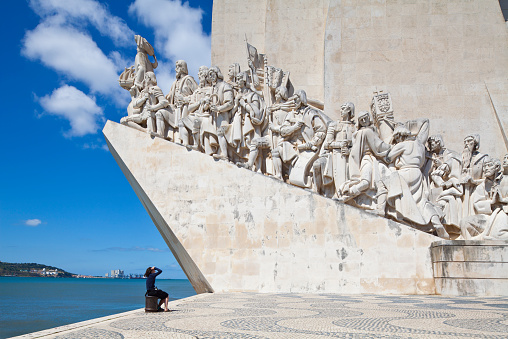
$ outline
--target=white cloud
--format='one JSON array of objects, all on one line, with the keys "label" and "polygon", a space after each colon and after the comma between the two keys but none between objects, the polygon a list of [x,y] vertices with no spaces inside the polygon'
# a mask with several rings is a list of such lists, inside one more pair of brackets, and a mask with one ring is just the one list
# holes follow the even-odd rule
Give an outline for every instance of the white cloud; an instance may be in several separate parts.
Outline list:
[{"label": "white cloud", "polygon": [[51,95],[44,96],[39,101],[44,110],[49,114],[61,117],[69,121],[71,129],[65,133],[65,136],[82,136],[88,134],[92,134],[96,133],[99,127],[98,121],[104,121],[103,111],[96,103],[94,98],[87,95],[73,86],[65,85],[53,91]]},{"label": "white cloud", "polygon": [[[195,75],[201,65],[210,65],[211,59],[211,41],[210,36],[203,31],[201,22],[203,14],[202,10],[190,7],[188,2],[183,3],[179,0],[136,0],[129,8],[129,13],[137,16],[146,26],[154,29],[155,35],[155,42],[156,56],[158,52],[173,62],[180,59],[187,61],[190,73]],[[161,77],[158,72],[157,77]]]},{"label": "white cloud", "polygon": [[39,219],[27,219],[29,220],[25,220],[24,223],[27,226],[35,227],[41,224],[43,222]]},{"label": "white cloud", "polygon": [[98,149],[106,151],[109,151],[109,149],[107,145],[102,142],[97,142],[99,143],[90,142],[92,143],[84,143],[82,147],[84,148],[82,149],[87,149],[94,150]]},{"label": "white cloud", "polygon": [[133,39],[134,33],[121,18],[112,15],[105,5],[93,0],[30,0],[30,5],[35,12],[40,16],[44,18],[51,17],[56,17],[63,22],[73,24],[81,24],[86,21],[93,25],[102,35],[110,37],[115,44],[123,46],[134,45]]},{"label": "white cloud", "polygon": [[136,49],[134,48],[130,51],[132,51],[132,58],[125,58],[122,54],[117,51],[113,51],[109,53],[108,58],[113,61],[114,64],[117,65],[117,69],[121,71],[123,71],[127,66],[127,68],[134,64],[134,58]]},{"label": "white cloud", "polygon": [[103,52],[91,38],[90,36],[73,28],[54,25],[51,23],[45,22],[40,24],[33,30],[26,33],[23,43],[22,53],[30,59],[39,59],[45,65],[68,76],[71,79],[84,82],[92,91],[107,94],[114,94],[118,93],[120,88],[117,81],[118,76],[117,67],[112,60],[105,56]]}]

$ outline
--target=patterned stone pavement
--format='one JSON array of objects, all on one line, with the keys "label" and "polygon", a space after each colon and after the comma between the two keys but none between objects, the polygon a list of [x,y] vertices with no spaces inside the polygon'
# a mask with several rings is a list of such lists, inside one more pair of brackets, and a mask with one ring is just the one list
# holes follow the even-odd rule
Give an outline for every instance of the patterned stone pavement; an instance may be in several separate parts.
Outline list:
[{"label": "patterned stone pavement", "polygon": [[57,338],[61,339],[82,338],[239,338],[251,339],[272,338],[424,338],[508,338],[508,297],[486,298],[464,297],[369,295],[305,294],[218,293],[217,293],[196,296],[170,303],[171,313],[145,313],[142,309],[26,335],[22,338]]}]

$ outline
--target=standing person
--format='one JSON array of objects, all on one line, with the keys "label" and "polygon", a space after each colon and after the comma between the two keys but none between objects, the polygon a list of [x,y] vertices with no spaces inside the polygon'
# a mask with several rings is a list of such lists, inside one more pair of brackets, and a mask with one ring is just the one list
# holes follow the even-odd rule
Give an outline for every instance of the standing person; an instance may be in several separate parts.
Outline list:
[{"label": "standing person", "polygon": [[165,312],[169,312],[168,304],[169,298],[168,293],[158,289],[155,285],[155,280],[158,275],[162,273],[162,270],[154,266],[152,267],[148,267],[145,273],[146,281],[146,288],[147,292],[146,292],[145,296],[154,296],[161,299],[158,305],[160,310],[163,302],[165,306]]}]

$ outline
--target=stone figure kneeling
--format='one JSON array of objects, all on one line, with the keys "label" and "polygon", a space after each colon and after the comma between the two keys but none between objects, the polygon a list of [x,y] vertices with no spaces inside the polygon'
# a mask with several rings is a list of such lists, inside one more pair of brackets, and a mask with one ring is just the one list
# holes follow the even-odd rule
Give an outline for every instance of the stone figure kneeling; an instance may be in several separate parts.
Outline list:
[{"label": "stone figure kneeling", "polygon": [[[141,127],[145,126],[148,133],[162,137],[164,137],[165,131],[165,126],[158,124],[155,127],[155,122],[158,117],[168,114],[166,109],[169,105],[161,89],[157,85],[157,81],[153,72],[146,72],[145,74],[144,87],[137,97],[132,99],[132,106],[135,112],[139,112],[123,118],[121,120],[122,125],[131,122]],[[135,89],[131,89],[131,92],[135,92]]]},{"label": "stone figure kneeling", "polygon": [[[474,240],[493,239],[508,240],[508,223],[507,206],[508,200],[503,193],[506,193],[506,183],[500,175],[500,171],[501,163],[498,159],[494,159],[487,156],[483,164],[483,171],[485,180],[477,186],[471,195],[471,202],[476,214],[463,218],[460,223],[461,233],[462,238],[466,240],[472,239]],[[508,174],[508,161],[503,161],[504,172]]]}]

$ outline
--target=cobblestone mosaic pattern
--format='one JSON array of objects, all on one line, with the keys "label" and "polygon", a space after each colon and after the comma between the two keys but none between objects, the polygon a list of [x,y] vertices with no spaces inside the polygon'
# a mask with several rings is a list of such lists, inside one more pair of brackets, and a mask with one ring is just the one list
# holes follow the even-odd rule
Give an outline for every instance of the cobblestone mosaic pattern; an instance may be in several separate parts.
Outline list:
[{"label": "cobblestone mosaic pattern", "polygon": [[417,296],[348,295],[230,293],[201,295],[189,299],[171,302],[171,312],[163,313],[145,313],[141,310],[110,321],[103,321],[88,327],[48,336],[54,338],[195,338],[246,338],[250,339],[271,338],[449,338],[508,338],[508,297],[493,298]]}]

